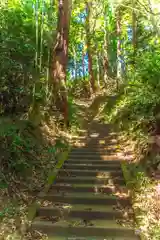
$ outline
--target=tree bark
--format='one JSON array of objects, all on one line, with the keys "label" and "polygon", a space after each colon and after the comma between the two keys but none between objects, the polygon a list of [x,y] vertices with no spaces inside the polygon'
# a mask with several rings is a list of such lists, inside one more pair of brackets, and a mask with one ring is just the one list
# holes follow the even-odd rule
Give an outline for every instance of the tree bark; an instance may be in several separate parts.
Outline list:
[{"label": "tree bark", "polygon": [[71,10],[70,12],[71,0],[59,0],[58,3],[58,17],[57,30],[57,34],[56,43],[53,50],[52,59],[52,80],[54,95],[58,95],[56,94],[59,93],[61,97],[61,109],[63,113],[65,123],[67,126],[69,121],[68,114],[68,100],[66,84],[66,75],[68,60],[68,54],[69,34],[70,16]]},{"label": "tree bark", "polygon": [[133,54],[133,65],[135,65],[136,51],[137,45],[137,41],[136,39],[137,37],[136,34],[137,36],[136,31],[137,33],[136,27],[137,29],[136,22],[136,13],[135,9],[136,5],[136,0],[132,0],[132,10],[133,8],[132,13],[132,38]]},{"label": "tree bark", "polygon": [[104,9],[104,45],[103,60],[103,74],[105,88],[106,86],[107,88],[108,76],[109,63],[108,58],[108,40],[107,25],[107,9],[106,11],[107,6],[105,4]]},{"label": "tree bark", "polygon": [[116,20],[117,24],[117,88],[118,90],[118,85],[119,81],[122,77],[122,69],[121,54],[122,56],[121,47],[121,41],[120,37],[121,33],[121,20],[120,9],[117,9],[117,15],[116,13],[117,17],[116,15],[117,20],[116,18],[117,22]]},{"label": "tree bark", "polygon": [[82,65],[83,77],[84,82],[85,80],[85,53],[83,51],[82,58]]},{"label": "tree bark", "polygon": [[96,90],[95,84],[95,80],[93,70],[93,65],[92,67],[93,62],[91,48],[91,43],[90,39],[91,35],[90,30],[90,24],[91,2],[86,2],[86,14],[87,12],[86,21],[86,38],[87,46],[88,58],[88,62],[89,76],[91,87],[93,92],[97,91]]},{"label": "tree bark", "polygon": [[96,69],[97,79],[98,91],[100,88],[100,72],[99,59],[99,54],[97,50],[96,53]]},{"label": "tree bark", "polygon": [[75,47],[73,47],[74,57],[74,64],[75,76],[75,80],[77,80],[78,79],[78,75],[77,70],[78,72],[77,61],[77,57]]}]

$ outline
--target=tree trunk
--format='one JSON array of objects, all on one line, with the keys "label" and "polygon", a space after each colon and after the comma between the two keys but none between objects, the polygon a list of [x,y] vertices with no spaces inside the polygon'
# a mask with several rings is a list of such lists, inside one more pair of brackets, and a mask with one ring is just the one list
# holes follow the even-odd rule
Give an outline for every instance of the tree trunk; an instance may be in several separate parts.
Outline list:
[{"label": "tree trunk", "polygon": [[90,16],[91,2],[86,2],[86,14],[87,12],[86,21],[86,40],[87,44],[88,58],[88,63],[89,75],[91,87],[93,92],[97,91],[96,90],[95,84],[95,80],[93,70],[93,65],[92,67],[93,62],[91,49],[91,45],[90,36],[91,36],[90,29]]},{"label": "tree trunk", "polygon": [[137,36],[136,31],[137,33],[136,27],[137,29],[136,22],[136,13],[135,9],[136,5],[136,0],[132,0],[132,38],[133,54],[133,66],[135,65],[136,51],[137,44],[136,37],[137,39],[136,34]]},{"label": "tree trunk", "polygon": [[75,76],[75,80],[79,79],[78,78],[78,74],[77,73],[78,69],[77,62],[77,57],[75,47],[73,47],[74,57],[74,64]]},{"label": "tree trunk", "polygon": [[104,82],[103,77],[104,79],[104,74],[103,61],[103,52],[101,52],[103,51],[99,52],[99,57],[98,58],[99,64],[99,68],[100,82],[102,86]]},{"label": "tree trunk", "polygon": [[107,6],[105,4],[104,9],[104,45],[103,60],[103,75],[105,87],[107,87],[108,77],[109,62],[108,59],[108,40],[107,25],[107,9],[106,11]]},{"label": "tree trunk", "polygon": [[97,79],[98,91],[100,88],[100,72],[99,59],[99,54],[97,50],[96,55],[96,66],[97,70],[96,68]]},{"label": "tree trunk", "polygon": [[70,16],[71,10],[70,12],[71,0],[59,0],[58,3],[58,14],[57,33],[57,37],[55,46],[53,50],[52,61],[52,80],[54,95],[58,95],[56,94],[59,93],[61,97],[61,109],[63,113],[65,123],[67,126],[69,122],[68,113],[68,100],[66,84],[66,75],[68,60],[68,52],[69,34]]},{"label": "tree trunk", "polygon": [[121,26],[120,11],[121,10],[117,9],[117,15],[116,13],[117,17],[117,88],[118,90],[119,80],[121,80],[122,76],[122,60],[121,62],[122,58],[121,60],[122,55],[121,48],[121,41],[120,37],[121,33]]},{"label": "tree trunk", "polygon": [[85,53],[83,51],[82,58],[82,65],[83,77],[84,82],[85,80]]}]

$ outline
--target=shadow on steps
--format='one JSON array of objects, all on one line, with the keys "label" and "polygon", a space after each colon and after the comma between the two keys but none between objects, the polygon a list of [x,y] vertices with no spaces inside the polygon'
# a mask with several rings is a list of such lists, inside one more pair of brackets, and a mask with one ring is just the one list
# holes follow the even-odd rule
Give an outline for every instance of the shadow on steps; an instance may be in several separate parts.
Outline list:
[{"label": "shadow on steps", "polygon": [[[78,141],[73,144],[73,149],[63,167],[60,171],[58,177],[47,195],[43,195],[40,197],[44,200],[44,204],[37,212],[37,216],[32,225],[32,229],[40,230],[45,233],[51,236],[56,240],[60,237],[67,239],[82,239],[89,240],[110,239],[139,239],[134,233],[133,212],[131,206],[129,192],[126,188],[121,168],[121,163],[123,159],[118,158],[116,144],[117,146],[117,133],[111,131],[111,126],[94,121],[90,126],[88,133]],[[47,200],[49,205],[44,205]]]}]

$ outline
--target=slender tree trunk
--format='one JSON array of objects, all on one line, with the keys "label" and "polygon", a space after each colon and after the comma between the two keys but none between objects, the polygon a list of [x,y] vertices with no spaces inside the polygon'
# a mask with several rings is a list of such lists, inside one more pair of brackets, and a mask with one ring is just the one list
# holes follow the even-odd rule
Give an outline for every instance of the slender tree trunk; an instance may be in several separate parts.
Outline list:
[{"label": "slender tree trunk", "polygon": [[82,76],[83,78],[80,66],[79,68],[79,72],[78,70],[79,75],[79,79],[80,81]]},{"label": "slender tree trunk", "polygon": [[77,64],[77,57],[75,47],[73,47],[74,57],[74,64],[75,76],[75,80],[79,79],[78,78],[77,69],[78,71]]},{"label": "slender tree trunk", "polygon": [[99,54],[99,59],[98,57],[99,65],[99,72],[100,78],[100,82],[103,86],[104,79],[103,81],[104,76],[104,72],[103,63],[103,55],[102,50]]},{"label": "slender tree trunk", "polygon": [[83,78],[85,82],[85,53],[83,51],[82,60],[82,64]]},{"label": "slender tree trunk", "polygon": [[135,66],[136,55],[137,41],[136,42],[137,35],[136,37],[137,33],[136,35],[137,29],[136,31],[137,26],[135,25],[137,25],[136,21],[137,23],[136,18],[136,13],[135,9],[136,5],[136,0],[132,0],[132,10],[133,8],[132,13],[132,38],[133,54],[133,66]]},{"label": "slender tree trunk", "polygon": [[122,63],[121,59],[122,61],[121,57],[122,55],[121,48],[121,38],[120,40],[121,32],[121,21],[120,17],[121,19],[120,11],[121,10],[117,9],[117,15],[116,13],[117,17],[117,88],[118,90],[119,80],[121,80],[122,76]]},{"label": "slender tree trunk", "polygon": [[96,68],[97,78],[97,83],[99,90],[100,88],[100,72],[99,59],[99,54],[97,50],[96,55],[96,66],[97,70]]},{"label": "slender tree trunk", "polygon": [[52,78],[53,82],[54,94],[60,93],[61,99],[61,107],[63,114],[65,123],[67,126],[69,122],[68,115],[68,101],[66,83],[66,75],[68,60],[68,44],[69,32],[70,16],[70,12],[71,0],[59,0],[58,3],[58,16],[57,31],[57,35],[56,44],[53,50],[52,63]]},{"label": "slender tree trunk", "polygon": [[[52,53],[52,49],[49,43],[48,48],[48,53],[47,66],[48,64],[47,68],[47,72],[46,75],[47,73],[46,89],[46,101],[49,102],[50,102],[50,101],[52,98],[52,83],[50,82],[51,76],[50,72],[51,70]],[[54,0],[50,0],[50,5],[51,7],[48,12],[48,22],[51,26],[53,24],[52,13],[53,8],[54,4]]]},{"label": "slender tree trunk", "polygon": [[32,103],[29,111],[29,115],[28,116],[30,121],[36,126],[37,126],[40,124],[41,118],[40,105],[40,101],[37,100],[37,94],[39,94],[41,85],[40,80],[39,82],[40,76],[40,69],[39,58],[40,60],[39,51],[39,10],[40,6],[38,1],[36,1],[35,6],[35,11],[36,29],[36,45],[35,62],[35,70],[34,77],[35,81],[33,89]]},{"label": "slender tree trunk", "polygon": [[91,49],[90,32],[90,20],[91,2],[86,2],[86,14],[87,12],[86,21],[86,40],[87,44],[88,58],[88,62],[89,74],[91,87],[93,92],[97,91],[96,90],[95,84],[95,80],[93,70],[93,65],[92,67],[93,62]]},{"label": "slender tree trunk", "polygon": [[107,6],[104,6],[104,45],[103,60],[103,67],[104,75],[103,73],[105,87],[107,87],[108,77],[109,62],[108,59],[108,40],[107,25],[107,9],[106,11]]}]

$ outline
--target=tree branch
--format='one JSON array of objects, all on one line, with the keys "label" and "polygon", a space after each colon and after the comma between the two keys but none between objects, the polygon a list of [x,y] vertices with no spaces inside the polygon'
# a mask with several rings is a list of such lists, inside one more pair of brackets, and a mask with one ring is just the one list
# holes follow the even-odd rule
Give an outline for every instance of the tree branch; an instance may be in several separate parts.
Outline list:
[{"label": "tree branch", "polygon": [[153,12],[151,5],[151,1],[149,0],[148,1],[148,5],[149,9],[147,9],[146,5],[143,4],[138,0],[137,1],[146,11],[147,12],[155,16],[156,16],[160,15],[160,12],[156,13]]}]

